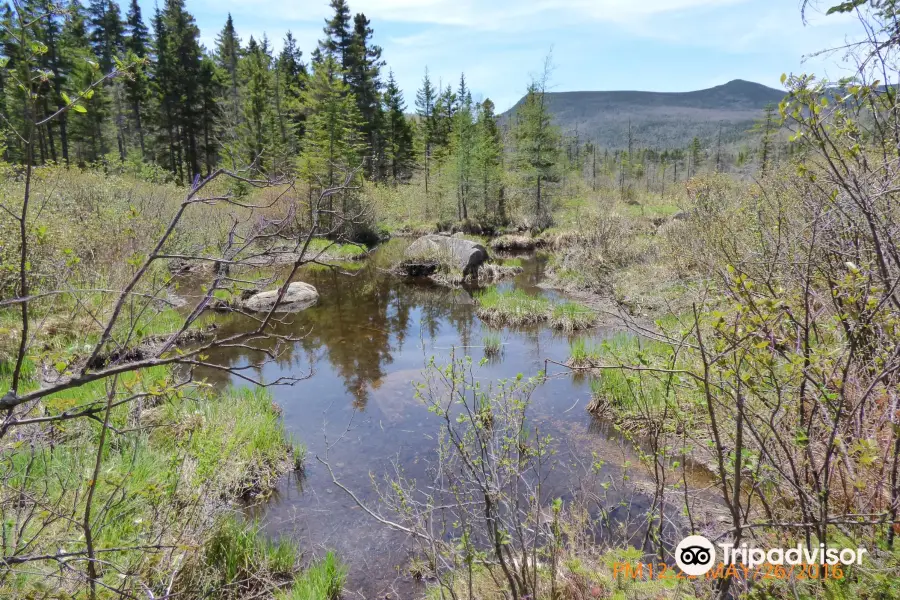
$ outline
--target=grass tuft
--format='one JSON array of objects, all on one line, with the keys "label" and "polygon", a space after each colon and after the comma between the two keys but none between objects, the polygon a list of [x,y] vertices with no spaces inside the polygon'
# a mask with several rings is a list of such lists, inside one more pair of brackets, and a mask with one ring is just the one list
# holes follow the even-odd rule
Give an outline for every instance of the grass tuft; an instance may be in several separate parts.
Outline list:
[{"label": "grass tuft", "polygon": [[490,332],[485,334],[482,339],[484,348],[484,355],[487,357],[494,357],[500,355],[502,348],[502,341],[499,333],[495,332]]},{"label": "grass tuft", "polygon": [[495,286],[485,290],[475,298],[478,303],[477,313],[480,318],[493,324],[515,326],[526,326],[549,321],[550,326],[568,332],[590,328],[596,323],[596,314],[588,308],[575,302],[554,303],[543,297],[530,295],[522,290],[517,289],[500,292]]},{"label": "grass tuft", "polygon": [[523,291],[518,289],[502,292],[495,287],[486,289],[476,297],[478,304],[477,313],[479,317],[487,321],[514,326],[533,325],[547,320],[551,309],[551,303],[545,298],[530,295]]},{"label": "grass tuft", "polygon": [[573,302],[565,302],[554,306],[550,318],[550,324],[553,328],[568,332],[590,328],[595,324],[597,316],[595,312],[580,304]]},{"label": "grass tuft", "polygon": [[289,578],[296,570],[299,559],[298,550],[292,542],[285,540],[270,540],[264,535],[258,522],[243,522],[232,514],[221,520],[215,531],[205,546],[204,561],[206,568],[211,575],[213,586],[218,589],[228,587],[239,588],[245,591],[252,591],[254,581],[260,581],[266,578]]},{"label": "grass tuft", "polygon": [[280,592],[275,596],[275,600],[338,600],[342,594],[347,575],[347,568],[336,556],[333,552],[328,552],[323,559],[311,565],[299,576],[295,579],[292,587],[288,590]]}]

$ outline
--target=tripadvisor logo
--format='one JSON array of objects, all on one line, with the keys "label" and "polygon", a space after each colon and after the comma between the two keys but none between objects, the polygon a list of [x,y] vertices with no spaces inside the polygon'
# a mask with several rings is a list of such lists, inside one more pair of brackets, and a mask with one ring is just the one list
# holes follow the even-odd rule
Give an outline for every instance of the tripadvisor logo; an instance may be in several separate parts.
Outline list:
[{"label": "tripadvisor logo", "polygon": [[712,543],[705,537],[698,535],[692,535],[683,539],[676,548],[675,553],[675,560],[677,565],[685,574],[697,576],[702,575],[709,571],[712,567],[715,561],[716,551]]},{"label": "tripadvisor logo", "polygon": [[[718,545],[722,551],[722,563],[727,564],[740,564],[752,569],[763,564],[786,565],[820,564],[833,566],[839,564],[846,565],[861,564],[863,555],[868,551],[864,548],[829,548],[822,544],[817,547],[806,548],[801,544],[788,548],[772,548],[765,550],[743,544],[738,547],[731,543],[722,543]],[[686,575],[699,576],[711,570],[716,560],[716,549],[708,539],[699,535],[692,535],[683,539],[675,549],[675,562]]]}]

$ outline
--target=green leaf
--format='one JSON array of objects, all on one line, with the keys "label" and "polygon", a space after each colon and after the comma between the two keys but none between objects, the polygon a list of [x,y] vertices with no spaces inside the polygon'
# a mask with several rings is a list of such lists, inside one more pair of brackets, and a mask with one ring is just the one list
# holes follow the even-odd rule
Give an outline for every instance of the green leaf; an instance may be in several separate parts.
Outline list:
[{"label": "green leaf", "polygon": [[848,0],[830,8],[826,11],[826,15],[830,15],[836,13],[847,13],[866,3],[869,0]]},{"label": "green leaf", "polygon": [[87,113],[87,109],[83,106],[78,104],[72,106],[72,108],[75,112],[82,113]]},{"label": "green leaf", "polygon": [[61,96],[66,105],[71,104],[71,102],[70,98],[65,92],[61,92]]}]

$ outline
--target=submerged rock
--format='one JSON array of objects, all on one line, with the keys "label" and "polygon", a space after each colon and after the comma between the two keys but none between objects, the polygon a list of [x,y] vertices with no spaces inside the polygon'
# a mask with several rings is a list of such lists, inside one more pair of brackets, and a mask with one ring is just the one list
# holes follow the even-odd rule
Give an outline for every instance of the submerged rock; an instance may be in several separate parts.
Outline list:
[{"label": "submerged rock", "polygon": [[[293,312],[303,310],[312,306],[317,302],[319,295],[315,287],[305,282],[291,282],[288,287],[283,298],[277,308],[277,312]],[[275,304],[278,297],[279,289],[254,294],[242,304],[246,310],[258,312],[269,312]]]},{"label": "submerged rock", "polygon": [[436,259],[449,262],[451,266],[462,270],[464,276],[471,274],[477,275],[477,269],[489,258],[485,247],[469,240],[438,235],[426,235],[418,239],[407,248],[405,254],[409,259],[405,261],[407,265],[417,259],[423,259],[421,263],[431,262]]}]

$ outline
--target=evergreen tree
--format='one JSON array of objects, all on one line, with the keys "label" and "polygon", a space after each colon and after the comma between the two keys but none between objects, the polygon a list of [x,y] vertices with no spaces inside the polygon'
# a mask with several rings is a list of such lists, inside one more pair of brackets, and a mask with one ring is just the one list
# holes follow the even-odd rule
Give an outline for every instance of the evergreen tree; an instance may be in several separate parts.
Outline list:
[{"label": "evergreen tree", "polygon": [[[310,185],[311,195],[314,188],[325,189],[343,182],[343,175],[359,167],[364,149],[364,142],[360,134],[362,120],[354,98],[343,80],[341,68],[333,56],[328,53],[313,63],[313,69],[308,86],[304,93],[304,103],[308,114],[302,152],[299,166],[301,175]],[[350,208],[348,197],[345,193],[342,197],[342,210],[346,215]],[[333,211],[333,195],[328,197],[328,210]]]},{"label": "evergreen tree", "polygon": [[763,118],[755,124],[754,130],[760,133],[760,144],[759,151],[760,169],[763,173],[767,171],[772,161],[773,147],[772,139],[775,126],[775,117],[776,109],[775,105],[770,103],[765,106]]},{"label": "evergreen tree", "polygon": [[353,33],[350,27],[350,10],[346,0],[330,0],[329,5],[334,13],[330,19],[326,19],[326,24],[324,28],[325,38],[319,41],[317,52],[314,58],[316,62],[326,54],[332,57],[341,71],[343,82],[347,81],[348,70],[349,65],[348,60],[353,39]]},{"label": "evergreen tree", "polygon": [[468,218],[469,198],[471,190],[473,148],[475,139],[475,132],[472,107],[472,99],[465,82],[464,73],[460,79],[459,89],[455,96],[457,101],[456,108],[452,116],[450,131],[452,135],[451,140],[451,152],[454,158],[457,199],[457,217],[462,220]]},{"label": "evergreen tree", "polygon": [[124,52],[125,43],[124,32],[124,23],[122,22],[120,9],[117,3],[112,0],[91,0],[87,12],[87,17],[90,28],[90,34],[89,39],[93,50],[98,59],[101,71],[105,74],[113,68],[115,58],[121,56]]},{"label": "evergreen tree", "polygon": [[219,100],[224,93],[226,87],[221,80],[218,69],[212,57],[204,56],[201,62],[199,84],[200,111],[202,138],[201,152],[205,168],[205,175],[209,176],[219,159],[219,146],[221,111]]},{"label": "evergreen tree", "polygon": [[273,84],[270,71],[271,59],[267,51],[267,43],[260,45],[251,36],[247,49],[246,55],[241,62],[242,79],[246,81],[246,96],[244,104],[244,123],[246,131],[244,136],[247,154],[245,158],[249,164],[253,164],[257,172],[264,171],[272,167],[273,153],[273,140],[270,116]]},{"label": "evergreen tree", "polygon": [[540,217],[547,212],[545,183],[557,181],[558,148],[559,136],[558,128],[552,124],[552,118],[546,102],[545,94],[550,68],[547,60],[542,77],[532,81],[528,88],[524,101],[517,111],[515,132],[516,152],[516,160],[527,180],[533,181],[534,188],[535,214]]},{"label": "evergreen tree", "polygon": [[[143,113],[146,109],[149,86],[149,81],[143,64],[125,81],[126,99],[131,113],[130,118],[137,137],[142,158],[146,158],[146,146],[144,136],[144,122]],[[143,20],[140,6],[136,0],[131,0],[125,27],[126,36],[124,43],[128,56],[129,62],[146,59],[149,52],[149,31]]]},{"label": "evergreen tree", "polygon": [[[67,9],[68,17],[61,36],[61,52],[66,58],[68,74],[63,92],[75,94],[88,87],[101,76],[97,58],[91,48],[84,9],[78,0],[72,0]],[[70,149],[74,149],[77,163],[82,166],[97,160],[107,151],[102,132],[102,125],[107,115],[107,103],[103,93],[95,93],[81,103],[83,110],[74,111],[68,116]]]},{"label": "evergreen tree", "polygon": [[168,164],[181,183],[188,183],[200,174],[200,154],[198,140],[202,133],[201,102],[201,51],[199,41],[199,31],[192,16],[186,9],[183,0],[167,0],[164,10],[158,13],[155,21],[157,56],[154,83],[156,92],[159,96],[156,119],[160,134],[159,139],[163,146],[168,144]]},{"label": "evergreen tree", "polygon": [[[99,63],[100,71],[105,74],[111,71],[119,58],[124,56],[124,26],[118,4],[112,0],[91,0],[87,12],[87,17],[90,28],[89,40]],[[99,93],[105,96],[105,101],[111,106],[114,117],[115,137],[120,160],[124,160],[126,150],[124,104],[124,88],[121,82],[113,80],[106,84]],[[101,129],[102,136],[102,124],[98,124]]]},{"label": "evergreen tree", "polygon": [[419,118],[419,130],[422,143],[422,154],[424,162],[425,182],[425,192],[428,193],[430,169],[430,162],[435,134],[434,109],[436,92],[432,86],[429,75],[428,68],[426,67],[422,85],[416,95],[416,112]]},{"label": "evergreen tree", "polygon": [[240,39],[236,33],[231,14],[229,13],[224,27],[216,39],[215,62],[218,68],[226,73],[227,86],[224,101],[227,107],[224,111],[227,127],[234,131],[241,125],[241,105],[238,66],[243,52]]},{"label": "evergreen tree", "polygon": [[345,56],[346,79],[350,93],[356,98],[358,108],[363,120],[363,131],[369,147],[369,154],[375,164],[366,164],[367,176],[377,176],[382,171],[381,166],[384,160],[384,148],[382,130],[383,116],[381,108],[381,91],[380,70],[384,63],[381,59],[382,48],[371,43],[373,31],[367,18],[361,13],[354,17],[354,27]]},{"label": "evergreen tree", "polygon": [[302,105],[302,95],[306,86],[307,74],[306,67],[302,60],[302,52],[297,48],[296,41],[289,30],[285,37],[283,48],[278,58],[275,71],[277,110],[279,122],[279,131],[287,152],[296,155],[299,151],[299,143],[303,136],[305,117]]},{"label": "evergreen tree", "polygon": [[[62,96],[66,73],[60,42],[62,27],[59,10],[50,0],[41,0],[38,4],[43,17],[39,36],[47,48],[47,52],[42,57],[42,66],[53,74],[52,81],[45,86],[49,92],[52,85],[52,93],[45,93],[42,99],[45,115],[49,116],[53,111],[63,108],[66,104]],[[48,139],[50,158],[55,161],[59,160],[56,144],[56,135],[58,131],[62,159],[68,165],[67,115],[64,111],[58,118],[45,125]],[[0,80],[0,113],[7,120],[9,116],[6,110],[5,85]]]},{"label": "evergreen tree", "polygon": [[[478,114],[476,126],[476,137],[474,159],[475,170],[480,181],[481,194],[485,214],[489,214],[495,205],[498,219],[503,224],[506,220],[506,210],[502,188],[502,184],[497,183],[502,179],[501,161],[503,152],[502,141],[493,102],[489,99],[485,99],[478,107]],[[493,204],[496,196],[496,205]]]},{"label": "evergreen tree", "polygon": [[391,179],[395,184],[399,179],[408,177],[413,161],[413,139],[412,129],[404,114],[406,108],[402,93],[397,84],[392,71],[390,71],[384,96],[385,130],[385,144],[386,158]]},{"label": "evergreen tree", "polygon": [[695,135],[689,147],[689,154],[691,162],[691,174],[696,175],[702,162],[702,147],[699,138]]}]

